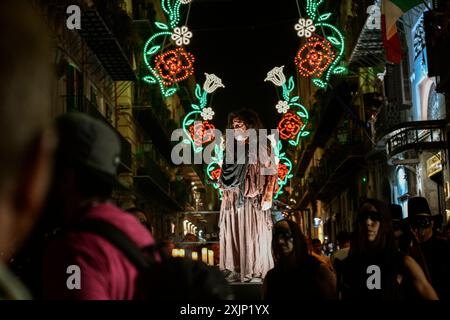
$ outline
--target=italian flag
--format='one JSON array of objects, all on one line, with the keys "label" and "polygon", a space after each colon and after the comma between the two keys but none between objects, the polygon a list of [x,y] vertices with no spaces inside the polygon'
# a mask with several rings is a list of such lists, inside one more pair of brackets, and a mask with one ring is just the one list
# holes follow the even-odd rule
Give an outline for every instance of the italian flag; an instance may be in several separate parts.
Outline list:
[{"label": "italian flag", "polygon": [[381,9],[382,15],[382,26],[383,42],[385,49],[387,61],[398,64],[401,62],[402,56],[402,51],[399,37],[397,31],[396,23],[401,16],[409,10],[422,2],[422,0],[383,0]]}]

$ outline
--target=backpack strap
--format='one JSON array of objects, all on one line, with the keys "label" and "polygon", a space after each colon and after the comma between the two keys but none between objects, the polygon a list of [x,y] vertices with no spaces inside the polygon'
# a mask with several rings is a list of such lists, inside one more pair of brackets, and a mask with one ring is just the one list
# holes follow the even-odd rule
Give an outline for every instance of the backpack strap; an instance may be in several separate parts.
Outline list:
[{"label": "backpack strap", "polygon": [[[100,236],[107,240],[123,253],[135,266],[140,271],[144,270],[149,264],[154,262],[154,254],[149,254],[148,258],[143,252],[124,232],[113,225],[103,220],[97,219],[89,219],[72,226],[66,231],[90,232]],[[145,248],[146,251],[152,253],[155,251],[155,245],[152,245]]]}]

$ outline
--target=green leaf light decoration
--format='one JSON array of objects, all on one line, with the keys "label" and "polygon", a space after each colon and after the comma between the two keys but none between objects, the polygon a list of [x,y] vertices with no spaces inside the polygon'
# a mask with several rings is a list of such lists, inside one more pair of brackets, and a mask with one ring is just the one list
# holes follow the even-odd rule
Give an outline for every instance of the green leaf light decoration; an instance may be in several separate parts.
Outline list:
[{"label": "green leaf light decoration", "polygon": [[[307,39],[307,43],[300,49],[295,59],[301,76],[312,77],[312,81],[315,86],[323,89],[327,87],[332,75],[338,75],[343,74],[348,70],[343,66],[338,66],[344,55],[345,45],[345,40],[341,31],[333,25],[326,21],[332,16],[332,13],[326,13],[319,15],[318,7],[323,4],[324,0],[306,0],[306,11],[308,18],[308,23],[310,30],[315,30],[316,35]],[[297,23],[294,29],[299,30],[299,26],[305,18],[301,18],[298,25]],[[318,30],[324,33],[322,38],[317,35]]]},{"label": "green leaf light decoration", "polygon": [[192,103],[190,107],[194,110],[190,112],[183,118],[182,127],[185,135],[185,139],[191,143],[194,151],[196,153],[202,152],[203,148],[203,144],[214,140],[213,131],[215,128],[209,121],[213,119],[214,113],[211,107],[207,107],[207,98],[208,94],[211,94],[220,87],[226,87],[222,84],[222,80],[214,74],[209,74],[205,73],[206,79],[202,87],[198,84],[196,84],[195,95],[199,103]]},{"label": "green leaf light decoration", "polygon": [[[155,68],[155,62],[156,54],[161,53],[164,49],[165,39],[168,37],[175,41],[176,45],[180,46],[188,44],[192,33],[188,30],[186,26],[179,26],[180,20],[180,7],[191,2],[188,0],[161,0],[161,7],[168,20],[167,24],[157,21],[155,24],[159,31],[152,35],[147,41],[144,47],[143,52],[144,63],[151,74],[143,76],[142,81],[151,84],[158,84],[163,97],[169,97],[176,93],[178,89],[174,84],[185,79],[193,73],[193,58],[190,54],[178,55],[177,58],[183,58],[183,64],[188,64],[188,67],[173,71],[171,69],[170,81],[168,82],[169,75],[162,75],[159,68]],[[170,62],[173,60],[173,55],[167,56],[167,61]]]},{"label": "green leaf light decoration", "polygon": [[[284,66],[274,68],[268,72],[265,81],[270,81],[277,87],[281,87],[283,100],[278,101],[276,108],[279,114],[284,114],[278,125],[279,137],[295,147],[298,145],[300,137],[308,136],[309,132],[305,130],[308,123],[309,117],[308,111],[303,105],[299,103],[300,97],[294,93],[295,83],[292,75],[287,81],[283,71]],[[279,195],[283,193],[283,188],[292,177],[292,163],[290,159],[286,157],[285,152],[282,152],[283,146],[281,141],[276,142],[271,140],[274,148],[275,157],[279,160],[278,167],[278,175],[276,193],[274,197],[276,199]]]}]

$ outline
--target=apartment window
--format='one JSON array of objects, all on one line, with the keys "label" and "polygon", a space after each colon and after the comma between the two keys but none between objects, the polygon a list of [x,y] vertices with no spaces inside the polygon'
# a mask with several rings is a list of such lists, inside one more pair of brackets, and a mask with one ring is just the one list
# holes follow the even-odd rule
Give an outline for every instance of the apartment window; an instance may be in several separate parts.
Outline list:
[{"label": "apartment window", "polygon": [[83,102],[83,76],[81,72],[77,68],[70,64],[68,64],[67,67],[66,93],[67,111],[81,111]]}]

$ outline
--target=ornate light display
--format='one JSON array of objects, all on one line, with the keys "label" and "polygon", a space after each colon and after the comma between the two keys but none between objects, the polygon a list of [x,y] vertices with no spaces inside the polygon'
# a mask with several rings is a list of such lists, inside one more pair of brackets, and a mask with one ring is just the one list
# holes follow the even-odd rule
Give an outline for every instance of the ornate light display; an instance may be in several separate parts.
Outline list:
[{"label": "ornate light display", "polygon": [[174,94],[177,90],[176,83],[182,81],[194,73],[193,63],[195,58],[182,47],[164,52],[165,39],[168,37],[174,41],[177,46],[189,45],[193,33],[185,26],[177,26],[180,22],[180,7],[191,2],[188,0],[161,0],[161,6],[168,20],[167,24],[160,22],[155,22],[156,26],[160,31],[152,35],[147,41],[144,47],[143,55],[145,64],[151,74],[143,77],[143,81],[152,84],[158,84],[164,97],[168,97]]},{"label": "ornate light display", "polygon": [[[308,37],[307,41],[300,49],[296,56],[295,61],[301,76],[312,77],[312,82],[317,86],[321,88],[326,88],[332,74],[341,74],[346,72],[346,67],[338,66],[344,54],[344,38],[341,31],[327,21],[332,14],[330,13],[318,14],[318,8],[323,2],[323,0],[306,0],[306,11],[309,19],[305,20],[300,26],[300,20],[295,29],[304,36]],[[309,37],[307,36],[313,31],[313,26],[315,31],[320,30],[324,33],[322,38],[315,34]],[[306,23],[310,19],[312,23]]]},{"label": "ornate light display", "polygon": [[206,169],[206,171],[208,178],[213,182],[212,186],[216,189],[220,188],[218,183],[221,173],[221,167],[223,162],[223,158],[224,150],[216,144],[214,147],[214,152],[215,156],[211,158],[213,159],[212,160],[209,164]]},{"label": "ornate light display", "polygon": [[166,86],[170,86],[176,83],[184,80],[188,77],[193,74],[193,66],[194,58],[191,54],[187,52],[182,48],[177,48],[177,49],[168,51],[155,57],[155,67],[160,78],[162,83]]},{"label": "ornate light display", "polygon": [[[276,106],[277,111],[283,115],[278,125],[279,135],[280,139],[288,141],[289,145],[297,146],[300,138],[308,135],[309,131],[305,130],[309,117],[308,112],[304,106],[299,103],[300,97],[297,95],[291,95],[295,88],[294,78],[291,76],[287,82],[283,70],[284,66],[274,68],[268,72],[265,81],[270,81],[277,87],[281,87],[283,100],[279,100]],[[275,139],[271,139],[272,144],[277,161],[278,171],[278,175],[277,184],[275,190],[275,199],[284,192],[283,188],[292,176],[292,164],[290,160],[282,150],[283,146],[281,141],[276,142]]]},{"label": "ornate light display", "polygon": [[299,50],[295,59],[295,64],[297,65],[300,76],[310,77],[314,76],[320,78],[322,74],[329,66],[335,58],[335,55],[332,49],[332,45],[326,40],[316,35],[309,37],[306,44]]},{"label": "ornate light display", "polygon": [[189,29],[185,26],[180,27],[182,28],[177,27],[173,29],[173,33],[171,37],[171,39],[175,42],[177,46],[188,45],[190,42],[190,38],[192,38],[192,32],[188,30]]},{"label": "ornate light display", "polygon": [[200,147],[204,144],[210,142],[214,140],[214,129],[215,129],[214,125],[206,121],[200,122],[202,121],[194,121],[194,123],[190,126],[189,127],[189,133],[195,147],[199,148]]},{"label": "ornate light display", "polygon": [[291,76],[287,82],[283,70],[284,66],[276,67],[269,71],[265,80],[266,81],[270,81],[276,86],[282,88],[282,96],[284,100],[278,101],[276,108],[278,112],[284,114],[278,125],[279,134],[281,139],[287,140],[290,145],[297,146],[300,138],[309,135],[309,131],[305,130],[309,117],[309,113],[303,105],[299,103],[300,97],[297,95],[290,96],[294,90],[295,86],[293,77]]},{"label": "ornate light display", "polygon": [[224,86],[220,78],[213,74],[209,74],[205,73],[206,79],[202,87],[198,84],[196,84],[195,95],[198,100],[198,104],[191,104],[192,111],[185,116],[183,120],[182,125],[185,135],[184,143],[188,144],[192,144],[195,153],[203,151],[203,145],[214,140],[214,132],[215,126],[208,121],[213,120],[214,112],[211,107],[207,107],[207,96],[219,88]]},{"label": "ornate light display", "polygon": [[292,169],[292,163],[286,156],[285,152],[280,153],[281,148],[282,150],[282,145],[281,141],[278,141],[278,144],[272,144],[275,155],[276,161],[278,162],[277,166],[278,170],[277,184],[275,187],[275,192],[274,199],[277,199],[279,195],[284,193],[283,188],[287,183],[293,176],[291,173]]},{"label": "ornate light display", "polygon": [[297,35],[300,37],[305,37],[307,38],[311,36],[312,34],[316,29],[317,28],[313,25],[313,21],[310,19],[308,19],[300,18],[298,23],[295,26],[295,30],[299,31],[297,33]]}]

